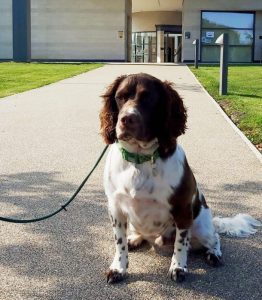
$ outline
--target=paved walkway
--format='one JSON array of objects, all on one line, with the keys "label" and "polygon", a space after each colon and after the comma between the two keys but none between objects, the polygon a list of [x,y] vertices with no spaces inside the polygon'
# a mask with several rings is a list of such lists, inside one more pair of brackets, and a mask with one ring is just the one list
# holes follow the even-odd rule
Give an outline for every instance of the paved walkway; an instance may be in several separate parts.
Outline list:
[{"label": "paved walkway", "polygon": [[[114,64],[41,88],[19,94],[0,100],[0,214],[15,215],[26,217],[43,214],[57,207],[72,194],[93,164],[104,146],[99,134],[99,125],[98,114],[101,103],[99,96],[117,75],[129,73],[146,72],[163,79],[174,81],[188,108],[189,114],[188,131],[180,140],[186,151],[189,161],[215,215],[231,216],[240,212],[250,213],[261,220],[261,190],[262,169],[260,161],[225,119],[209,97],[200,86],[186,66],[130,65]],[[107,214],[107,203],[103,193],[102,181],[103,161],[81,193],[70,207],[67,213],[62,213],[49,220],[34,224],[20,225],[0,223],[0,300],[36,299],[51,300],[108,299],[261,299],[261,231],[249,239],[238,239],[222,237],[222,249],[224,253],[225,266],[217,269],[207,266],[201,256],[195,254],[190,255],[189,262],[190,273],[185,284],[175,284],[166,277],[170,262],[170,257],[162,256],[147,248],[130,255],[129,279],[124,283],[113,286],[107,285],[103,273],[111,262],[114,251],[113,237]]]}]

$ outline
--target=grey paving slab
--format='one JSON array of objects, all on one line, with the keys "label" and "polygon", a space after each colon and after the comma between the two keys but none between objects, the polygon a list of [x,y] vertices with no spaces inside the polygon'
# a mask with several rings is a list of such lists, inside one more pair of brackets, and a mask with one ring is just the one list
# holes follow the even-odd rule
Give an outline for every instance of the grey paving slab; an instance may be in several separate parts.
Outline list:
[{"label": "grey paving slab", "polygon": [[[262,167],[260,162],[247,145],[232,128],[195,79],[187,67],[182,65],[143,65],[111,64],[84,74],[47,86],[2,99],[0,103],[0,215],[27,217],[43,214],[57,207],[72,194],[87,173],[100,153],[104,146],[99,134],[99,125],[98,114],[101,104],[100,95],[116,76],[129,73],[146,72],[162,79],[173,81],[188,107],[189,120],[187,133],[179,140],[184,146],[189,161],[215,215],[231,216],[241,212],[249,213],[261,220]],[[112,259],[114,252],[113,238],[107,214],[107,203],[104,196],[102,184],[103,160],[88,183],[69,208],[68,212],[63,212],[51,219],[40,223],[24,225],[0,223],[0,300],[37,299],[235,299],[261,299],[261,230],[256,235],[246,239],[222,237],[222,248],[226,265],[216,270],[206,265],[201,255],[191,254],[189,258],[190,273],[185,283],[179,285],[170,281],[166,276],[171,257],[160,255],[147,248],[130,255],[129,277],[126,282],[113,286],[106,284],[104,274]]]}]

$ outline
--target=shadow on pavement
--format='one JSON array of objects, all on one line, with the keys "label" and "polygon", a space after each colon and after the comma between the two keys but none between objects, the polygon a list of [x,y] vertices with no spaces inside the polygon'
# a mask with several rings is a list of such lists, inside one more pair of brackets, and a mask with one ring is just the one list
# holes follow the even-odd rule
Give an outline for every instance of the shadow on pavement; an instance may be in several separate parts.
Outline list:
[{"label": "shadow on pavement", "polygon": [[[241,239],[222,237],[222,250],[224,254],[225,266],[218,268],[212,268],[206,264],[201,254],[191,253],[189,257],[189,273],[186,282],[179,284],[172,282],[167,276],[170,261],[170,257],[157,255],[150,247],[146,247],[140,251],[130,254],[130,263],[129,276],[125,282],[112,286],[106,284],[104,272],[111,262],[114,252],[113,236],[107,213],[107,204],[102,187],[95,184],[92,180],[79,194],[66,213],[62,212],[53,218],[42,222],[26,225],[0,225],[1,236],[4,241],[1,245],[0,267],[6,270],[4,277],[10,280],[14,274],[26,282],[22,291],[18,283],[14,282],[7,290],[24,299],[172,299],[182,299],[186,295],[187,299],[208,299],[216,297],[220,299],[260,299],[261,293],[260,275],[261,271],[261,252],[258,241],[259,234],[247,239]],[[30,215],[37,209],[37,215],[44,213],[59,205],[74,192],[77,186],[69,182],[62,181],[57,179],[58,173],[31,172],[1,176],[1,195],[0,202],[7,213],[13,210],[24,217]],[[222,187],[222,191],[204,189],[205,193],[214,201],[230,191],[236,191],[230,197],[220,202],[217,207],[224,211],[225,205],[231,213],[236,208],[237,192],[243,190],[246,194],[258,192],[257,182],[244,182],[237,185],[226,185]],[[241,212],[246,212],[246,206],[238,204],[237,209]],[[11,237],[6,236],[6,230],[10,227],[13,233]],[[234,204],[230,205],[233,200]]]}]

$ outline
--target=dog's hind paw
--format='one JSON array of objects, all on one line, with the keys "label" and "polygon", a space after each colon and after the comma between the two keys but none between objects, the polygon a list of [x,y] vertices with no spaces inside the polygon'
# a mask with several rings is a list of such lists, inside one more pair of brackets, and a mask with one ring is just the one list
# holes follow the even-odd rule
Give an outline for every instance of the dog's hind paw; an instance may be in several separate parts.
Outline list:
[{"label": "dog's hind paw", "polygon": [[106,273],[107,279],[107,283],[111,284],[116,283],[122,281],[123,281],[126,276],[126,274],[123,274],[119,272],[119,271],[115,269],[113,270],[109,269]]},{"label": "dog's hind paw", "polygon": [[127,239],[128,243],[128,250],[131,251],[138,249],[139,247],[143,245],[145,241],[141,235],[131,235],[133,234],[129,235]]},{"label": "dog's hind paw", "polygon": [[218,267],[223,265],[222,257],[220,256],[218,256],[212,253],[207,253],[206,256],[206,260],[209,265],[214,267]]}]

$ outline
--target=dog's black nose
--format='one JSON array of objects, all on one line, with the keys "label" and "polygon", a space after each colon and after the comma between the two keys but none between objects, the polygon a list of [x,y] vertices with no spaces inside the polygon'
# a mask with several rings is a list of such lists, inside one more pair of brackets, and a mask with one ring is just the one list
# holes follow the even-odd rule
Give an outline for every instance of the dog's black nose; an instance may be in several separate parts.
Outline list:
[{"label": "dog's black nose", "polygon": [[132,113],[130,114],[124,115],[121,119],[121,123],[126,127],[131,127],[135,125],[138,121],[138,119],[137,115],[136,115]]}]

